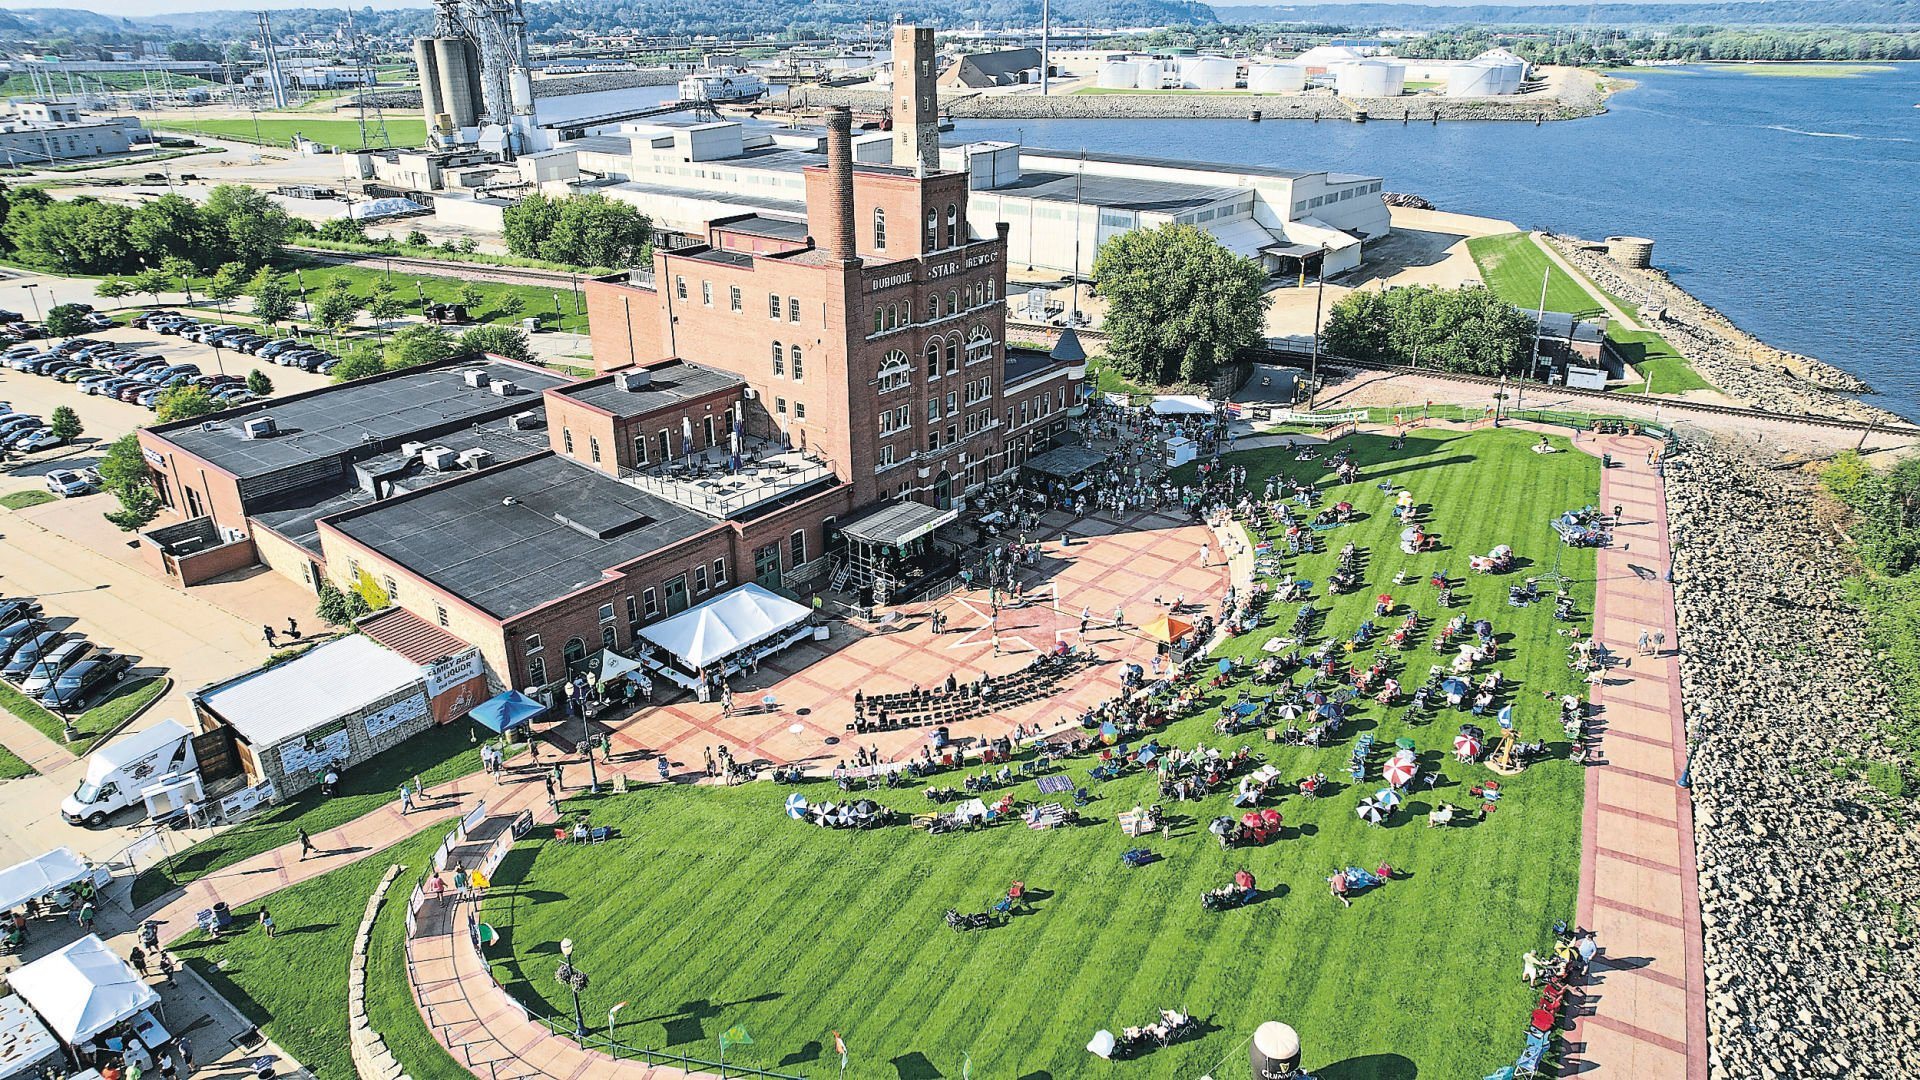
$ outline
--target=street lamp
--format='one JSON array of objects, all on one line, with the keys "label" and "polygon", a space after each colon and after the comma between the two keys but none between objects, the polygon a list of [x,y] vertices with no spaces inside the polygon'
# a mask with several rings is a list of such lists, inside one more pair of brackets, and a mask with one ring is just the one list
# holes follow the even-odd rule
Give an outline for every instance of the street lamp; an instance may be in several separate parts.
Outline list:
[{"label": "street lamp", "polygon": [[556,970],[556,979],[569,989],[572,994],[576,1019],[576,1041],[584,1042],[586,1031],[580,996],[589,984],[589,976],[572,964],[573,941],[567,937],[558,944],[564,960]]},{"label": "street lamp", "polygon": [[23,285],[34,305],[36,322],[44,323],[38,298],[38,283],[29,282]]},{"label": "street lamp", "polygon": [[1310,364],[1308,410],[1312,411],[1317,393],[1317,365],[1320,349],[1322,304],[1324,295],[1325,260],[1331,246],[1324,242],[1320,245],[1319,254],[1315,314],[1312,338],[1312,350]]}]

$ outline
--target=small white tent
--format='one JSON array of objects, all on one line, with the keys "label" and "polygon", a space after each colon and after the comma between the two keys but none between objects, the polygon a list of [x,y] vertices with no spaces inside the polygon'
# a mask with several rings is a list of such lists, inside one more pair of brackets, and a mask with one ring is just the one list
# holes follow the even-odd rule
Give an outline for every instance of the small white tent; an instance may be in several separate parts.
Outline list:
[{"label": "small white tent", "polygon": [[0,870],[0,911],[16,907],[29,900],[53,895],[63,888],[96,875],[96,867],[66,847],[59,847],[36,858]]},{"label": "small white tent", "polygon": [[0,1079],[30,1074],[40,1063],[61,1053],[60,1044],[19,997],[10,995],[0,998]]},{"label": "small white tent", "polygon": [[659,623],[640,629],[641,636],[665,650],[688,669],[702,668],[771,639],[806,622],[810,614],[806,607],[777,595],[756,584],[748,583],[704,602]]},{"label": "small white tent", "polygon": [[98,936],[92,934],[12,972],[8,980],[15,993],[26,1001],[62,1041],[71,1046],[83,1043],[160,1002],[159,996],[139,974]]},{"label": "small white tent", "polygon": [[1199,415],[1212,415],[1215,411],[1213,405],[1204,398],[1193,395],[1160,395],[1153,399],[1150,408],[1154,414],[1164,416]]}]

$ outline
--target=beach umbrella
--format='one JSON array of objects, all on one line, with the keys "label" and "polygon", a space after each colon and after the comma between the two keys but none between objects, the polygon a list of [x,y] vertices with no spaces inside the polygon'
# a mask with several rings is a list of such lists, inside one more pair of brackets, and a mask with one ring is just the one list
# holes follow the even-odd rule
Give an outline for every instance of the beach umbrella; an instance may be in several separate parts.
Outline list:
[{"label": "beach umbrella", "polygon": [[1382,806],[1376,798],[1369,798],[1361,801],[1356,808],[1356,815],[1371,824],[1380,824],[1387,815],[1386,808]]},{"label": "beach umbrella", "polygon": [[1242,816],[1240,823],[1248,827],[1259,827],[1262,822],[1261,815],[1256,811],[1250,811]]},{"label": "beach umbrella", "polygon": [[785,808],[789,817],[797,820],[805,817],[809,807],[808,799],[796,792],[788,796],[785,802]]},{"label": "beach umbrella", "polygon": [[1463,695],[1468,692],[1469,686],[1465,681],[1457,677],[1449,677],[1441,682],[1441,688],[1447,695]]},{"label": "beach umbrella", "polygon": [[1328,698],[1325,693],[1317,690],[1311,690],[1306,692],[1302,695],[1302,699],[1308,704],[1319,706],[1327,704]]},{"label": "beach umbrella", "polygon": [[1458,759],[1464,763],[1476,759],[1480,752],[1481,746],[1479,739],[1464,732],[1456,736],[1454,743],[1454,750]]},{"label": "beach umbrella", "polygon": [[1119,737],[1119,729],[1111,722],[1103,722],[1100,728],[1100,734],[1102,742],[1107,745],[1113,745]]},{"label": "beach umbrella", "polygon": [[1184,620],[1163,615],[1150,621],[1140,628],[1142,633],[1150,639],[1159,642],[1170,644],[1179,640],[1192,631],[1192,625]]},{"label": "beach umbrella", "polygon": [[1395,741],[1396,747],[1402,750],[1412,751],[1416,749],[1416,744],[1414,740],[1408,737],[1401,737]]},{"label": "beach umbrella", "polygon": [[1336,504],[1335,509],[1339,512],[1350,512],[1353,508],[1351,502],[1343,501]]},{"label": "beach umbrella", "polygon": [[1400,504],[1405,505],[1410,504],[1415,500],[1410,490],[1402,489],[1397,496],[1397,500]]},{"label": "beach umbrella", "polygon": [[1384,764],[1381,777],[1394,788],[1402,787],[1411,782],[1417,772],[1417,764],[1411,760],[1397,757]]},{"label": "beach umbrella", "polygon": [[870,816],[879,810],[878,804],[870,799],[862,799],[852,805],[853,812],[861,816]]},{"label": "beach umbrella", "polygon": [[1260,817],[1263,824],[1270,828],[1278,826],[1282,820],[1282,815],[1276,810],[1269,808],[1260,811]]},{"label": "beach umbrella", "polygon": [[1476,634],[1483,637],[1491,635],[1493,629],[1490,621],[1486,619],[1479,619],[1472,625]]},{"label": "beach umbrella", "polygon": [[1513,550],[1510,545],[1502,544],[1493,548],[1491,552],[1491,557],[1498,559],[1512,556]]},{"label": "beach umbrella", "polygon": [[1277,711],[1280,716],[1289,720],[1298,718],[1303,713],[1303,708],[1299,703],[1289,702],[1279,706]]},{"label": "beach umbrella", "polygon": [[1484,733],[1482,729],[1476,724],[1463,724],[1459,729],[1462,734],[1466,734],[1477,740],[1483,739]]},{"label": "beach umbrella", "polygon": [[1336,720],[1342,718],[1343,714],[1342,707],[1336,704],[1329,703],[1319,706],[1316,710],[1316,716],[1328,719]]},{"label": "beach umbrella", "polygon": [[1393,602],[1392,595],[1383,593],[1376,596],[1376,603],[1390,606]]},{"label": "beach umbrella", "polygon": [[1232,830],[1233,820],[1227,816],[1218,816],[1211,821],[1208,827],[1209,831],[1217,836],[1224,836]]},{"label": "beach umbrella", "polygon": [[1217,663],[1217,671],[1221,674],[1227,674],[1231,672],[1233,667],[1233,661],[1229,658],[1222,658]]},{"label": "beach umbrella", "polygon": [[1400,805],[1402,797],[1398,791],[1390,789],[1381,789],[1373,796],[1389,813]]}]

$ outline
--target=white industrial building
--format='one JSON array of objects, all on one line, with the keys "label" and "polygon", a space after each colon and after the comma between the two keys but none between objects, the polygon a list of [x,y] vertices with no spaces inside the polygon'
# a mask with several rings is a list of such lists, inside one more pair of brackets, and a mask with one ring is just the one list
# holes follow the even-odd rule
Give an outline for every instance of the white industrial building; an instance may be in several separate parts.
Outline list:
[{"label": "white industrial building", "polygon": [[[1152,158],[1039,149],[1006,142],[974,142],[941,147],[941,168],[970,173],[969,215],[978,227],[1002,221],[1010,225],[1009,256],[1014,272],[1089,274],[1100,243],[1129,230],[1177,221],[1202,227],[1235,252],[1258,258],[1273,273],[1289,276],[1324,261],[1326,274],[1336,274],[1359,265],[1365,241],[1385,236],[1390,228],[1380,178],[1327,172],[1178,162]],[[672,120],[628,123],[613,132],[588,136],[517,160],[524,181],[552,195],[591,190],[636,205],[664,229],[702,235],[714,220],[753,212],[805,221],[803,168],[823,162],[824,133],[741,123]],[[856,160],[875,165],[892,164],[892,134],[878,131],[855,139]]]},{"label": "white industrial building", "polygon": [[86,118],[72,102],[31,101],[19,103],[14,114],[0,118],[0,160],[11,166],[32,162],[91,157],[128,152],[134,143],[147,141],[147,135],[135,116]]},{"label": "white industrial building", "polygon": [[1406,60],[1407,78],[1439,84],[1448,97],[1476,97],[1513,95],[1521,92],[1530,70],[1528,63],[1506,49],[1492,49],[1466,61],[1432,60]]}]

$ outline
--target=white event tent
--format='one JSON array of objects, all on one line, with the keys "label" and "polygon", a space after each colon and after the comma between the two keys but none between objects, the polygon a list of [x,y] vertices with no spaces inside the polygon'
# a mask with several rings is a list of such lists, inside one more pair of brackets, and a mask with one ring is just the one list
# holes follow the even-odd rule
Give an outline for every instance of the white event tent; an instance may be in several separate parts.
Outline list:
[{"label": "white event tent", "polygon": [[64,845],[35,858],[0,870],[0,911],[19,906],[29,900],[54,895],[64,888],[93,876],[96,868]]},{"label": "white event tent", "polygon": [[811,612],[804,606],[779,596],[754,583],[748,583],[639,631],[641,636],[664,650],[689,670],[703,668],[793,631],[790,635],[773,646],[776,650],[806,635],[803,628]]},{"label": "white event tent", "polygon": [[141,976],[97,935],[89,934],[72,944],[17,969],[7,977],[14,992],[34,1009],[56,1036],[71,1047],[82,1043],[160,1003],[160,997]]}]

